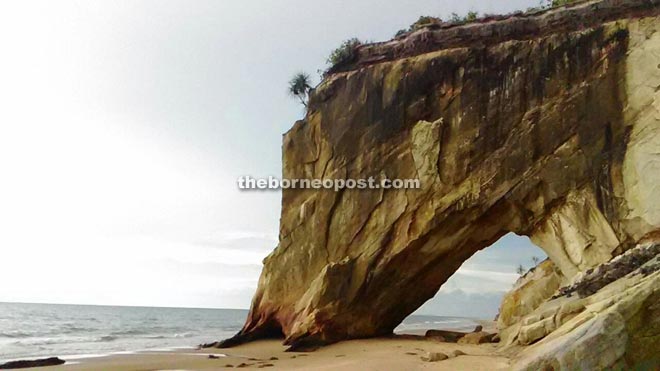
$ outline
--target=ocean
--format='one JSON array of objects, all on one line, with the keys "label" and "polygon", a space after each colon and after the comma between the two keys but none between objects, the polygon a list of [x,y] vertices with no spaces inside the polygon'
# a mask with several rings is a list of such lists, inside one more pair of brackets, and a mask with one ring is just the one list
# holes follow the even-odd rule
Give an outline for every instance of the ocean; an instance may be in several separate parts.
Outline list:
[{"label": "ocean", "polygon": [[[207,309],[140,307],[9,303],[0,303],[0,363],[10,360],[57,356],[67,360],[100,355],[141,351],[169,350],[183,348],[193,348],[199,344],[227,338],[239,331],[247,315],[247,310],[229,309]],[[397,328],[396,332],[435,328],[473,330],[476,322],[464,318],[411,315]]]}]

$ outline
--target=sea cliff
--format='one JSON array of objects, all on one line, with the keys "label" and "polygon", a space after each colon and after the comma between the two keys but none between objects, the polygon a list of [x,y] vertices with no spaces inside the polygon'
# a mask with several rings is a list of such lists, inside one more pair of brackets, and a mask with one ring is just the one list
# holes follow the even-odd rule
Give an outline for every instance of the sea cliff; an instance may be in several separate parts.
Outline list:
[{"label": "sea cliff", "polygon": [[[283,178],[417,178],[422,189],[396,190],[283,190],[279,245],[266,259],[249,317],[242,331],[219,346],[230,346],[256,339],[281,335],[294,350],[345,340],[386,335],[434,294],[465,260],[509,232],[527,236],[548,254],[549,261],[505,298],[499,320],[503,351],[510,351],[522,369],[629,366],[656,362],[660,340],[657,247],[660,235],[660,1],[628,1],[602,0],[536,13],[493,18],[465,25],[425,28],[389,42],[361,46],[352,60],[334,67],[310,97],[307,113],[283,138]],[[616,278],[579,295],[561,295],[567,287],[581,283],[594,271],[607,272],[624,253],[649,257],[627,265]],[[588,350],[598,349],[607,356],[597,356]]]}]

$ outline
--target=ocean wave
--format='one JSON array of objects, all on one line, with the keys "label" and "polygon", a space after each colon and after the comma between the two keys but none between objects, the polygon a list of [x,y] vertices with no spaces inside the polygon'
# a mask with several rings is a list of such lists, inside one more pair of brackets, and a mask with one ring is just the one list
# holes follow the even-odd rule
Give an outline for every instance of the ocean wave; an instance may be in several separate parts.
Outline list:
[{"label": "ocean wave", "polygon": [[127,329],[129,330],[125,330],[115,331],[111,332],[111,335],[116,336],[130,336],[143,335],[147,335],[151,333],[151,331],[138,329]]},{"label": "ocean wave", "polygon": [[237,316],[235,311],[186,309],[185,315],[180,311],[156,308],[86,307],[54,305],[20,304],[0,304],[0,358],[24,358],[57,355],[126,351],[163,347],[167,348],[181,346],[187,349],[195,344],[219,337],[228,337],[239,330],[244,322],[242,316]]},{"label": "ocean wave", "polygon": [[157,327],[145,328],[135,328],[123,330],[113,331],[109,333],[113,336],[130,337],[159,338],[185,338],[190,337],[194,335],[183,328],[177,327],[170,327],[172,328],[165,327],[155,326]]},{"label": "ocean wave", "polygon": [[0,337],[9,338],[26,338],[31,337],[35,334],[16,330],[14,331],[0,332]]},{"label": "ocean wave", "polygon": [[38,346],[48,345],[61,344],[72,343],[77,342],[71,339],[61,338],[33,338],[33,339],[17,341],[11,344],[21,346]]},{"label": "ocean wave", "polygon": [[89,332],[97,331],[99,329],[94,328],[77,326],[74,324],[63,324],[59,330],[54,330],[50,332],[70,333]]},{"label": "ocean wave", "polygon": [[157,335],[153,335],[145,336],[145,338],[152,339],[158,339],[179,338],[189,338],[194,336],[194,334],[192,333],[187,332],[185,333],[179,333],[164,335],[161,334]]},{"label": "ocean wave", "polygon": [[23,346],[42,346],[64,344],[86,343],[90,343],[109,342],[114,341],[118,339],[118,337],[110,335],[104,335],[106,336],[94,337],[62,337],[40,338],[35,338],[23,340],[16,341],[12,343],[12,345]]},{"label": "ocean wave", "polygon": [[52,335],[67,334],[75,334],[79,333],[92,332],[97,330],[95,329],[83,327],[79,327],[71,325],[65,325],[59,328],[53,328],[49,330],[34,332],[18,330],[4,331],[0,331],[0,338],[8,338],[12,339],[19,338],[17,339],[23,338],[44,337]]}]

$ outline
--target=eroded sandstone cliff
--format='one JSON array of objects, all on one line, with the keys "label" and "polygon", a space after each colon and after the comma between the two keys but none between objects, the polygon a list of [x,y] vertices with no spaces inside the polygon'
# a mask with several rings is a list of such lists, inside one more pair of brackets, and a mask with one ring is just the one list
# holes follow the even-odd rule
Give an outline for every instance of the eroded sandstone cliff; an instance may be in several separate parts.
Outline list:
[{"label": "eroded sandstone cliff", "polygon": [[331,73],[311,95],[307,115],[283,137],[283,178],[420,178],[422,189],[396,190],[284,190],[283,195],[279,246],[267,257],[247,323],[238,335],[220,344],[225,347],[261,337],[283,335],[286,343],[298,349],[347,339],[389,334],[408,315],[429,299],[465,260],[509,232],[527,235],[549,255],[552,275],[540,284],[545,292],[528,308],[512,308],[504,326],[519,326],[519,320],[542,304],[560,284],[569,284],[582,273],[619,255],[644,239],[657,238],[660,227],[660,6],[659,0],[603,0],[529,16],[521,16],[444,29],[424,29],[399,40],[362,47],[355,60]]}]

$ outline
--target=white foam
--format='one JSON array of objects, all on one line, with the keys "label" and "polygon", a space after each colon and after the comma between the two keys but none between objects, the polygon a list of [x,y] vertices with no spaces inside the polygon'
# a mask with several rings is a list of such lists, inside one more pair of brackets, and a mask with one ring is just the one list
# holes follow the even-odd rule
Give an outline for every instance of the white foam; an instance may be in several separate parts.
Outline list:
[{"label": "white foam", "polygon": [[81,360],[91,358],[98,358],[110,356],[112,354],[76,354],[72,355],[69,355],[58,357],[68,362],[70,360]]}]

